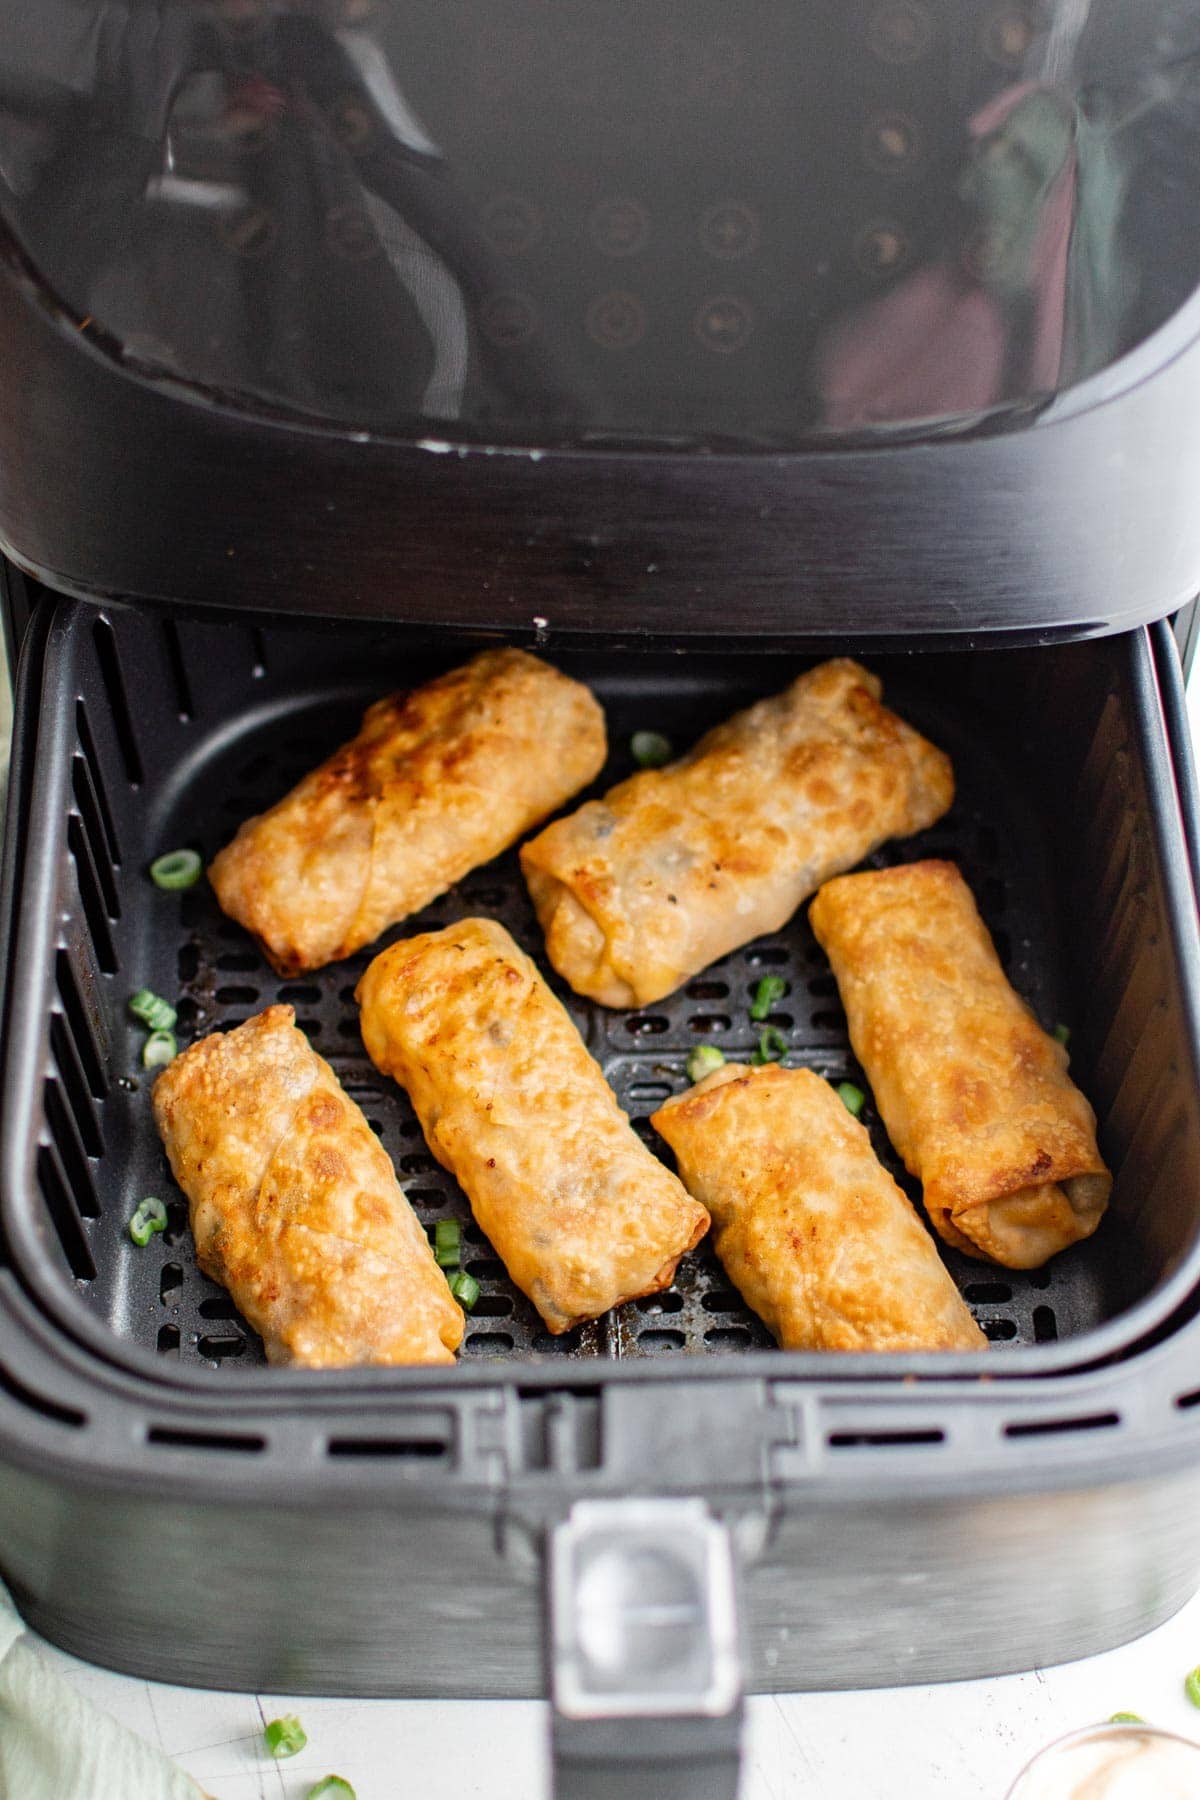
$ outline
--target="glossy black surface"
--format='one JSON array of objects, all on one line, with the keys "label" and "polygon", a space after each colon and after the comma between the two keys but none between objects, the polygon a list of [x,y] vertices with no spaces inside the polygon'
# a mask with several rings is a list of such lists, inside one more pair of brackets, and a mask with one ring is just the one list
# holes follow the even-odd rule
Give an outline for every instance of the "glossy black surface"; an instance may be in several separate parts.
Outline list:
[{"label": "glossy black surface", "polygon": [[605,0],[175,0],[0,0],[0,211],[45,287],[113,353],[157,379],[182,379],[250,405],[381,430],[498,442],[796,445],[834,435],[966,423],[1042,400],[1105,368],[1167,320],[1200,282],[1200,18],[1180,0],[746,0],[734,10],[713,0]]}]

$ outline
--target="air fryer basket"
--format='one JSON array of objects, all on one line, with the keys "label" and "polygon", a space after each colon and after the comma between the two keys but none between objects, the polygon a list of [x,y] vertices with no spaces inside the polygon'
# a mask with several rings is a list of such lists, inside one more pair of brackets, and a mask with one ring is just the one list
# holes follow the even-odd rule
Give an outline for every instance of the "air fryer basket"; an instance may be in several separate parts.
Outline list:
[{"label": "air fryer basket", "polygon": [[[191,1261],[183,1207],[165,1175],[125,1000],[138,985],[178,998],[185,1036],[229,1024],[276,998],[292,999],[298,1018],[378,1127],[422,1220],[469,1215],[450,1178],[431,1165],[406,1103],[364,1060],[349,992],[365,957],[282,984],[201,886],[181,896],[154,889],[145,867],[162,849],[192,843],[206,854],[352,728],[365,698],[461,659],[479,639],[365,626],[271,626],[44,598],[24,648],[5,874],[9,932],[0,1153],[5,1256],[0,1272],[0,1533],[7,1576],[36,1626],[92,1659],[175,1679],[303,1691],[513,1694],[543,1691],[543,1548],[581,1500],[698,1499],[728,1530],[740,1572],[747,1675],[756,1688],[939,1679],[1017,1667],[1104,1647],[1168,1615],[1196,1584],[1196,1300],[1200,1287],[1200,947],[1189,858],[1160,683],[1176,722],[1178,670],[1166,631],[1011,651],[873,657],[890,700],[954,756],[961,794],[948,820],[882,859],[941,853],[961,860],[1016,983],[1048,1026],[1062,1020],[1118,1182],[1098,1236],[1031,1276],[946,1257],[993,1342],[988,1356],[812,1357],[773,1350],[704,1251],[688,1261],[670,1291],[562,1340],[547,1340],[472,1226],[467,1258],[484,1291],[458,1368],[310,1374],[261,1368],[257,1341]],[[563,996],[636,1121],[682,1083],[686,1052],[697,1041],[750,1050],[749,991],[765,969],[790,982],[776,1016],[797,1062],[856,1078],[835,991],[803,918],[712,968],[675,998],[637,1013],[604,1012]],[[627,769],[630,731],[662,728],[678,742],[800,668],[799,660],[685,657],[550,645],[545,652],[594,684],[610,716],[611,777]],[[537,953],[537,931],[509,857],[473,875],[406,929],[480,910],[498,915]],[[150,1191],[171,1199],[171,1230],[139,1251],[124,1230],[136,1200]],[[306,1574],[296,1591],[271,1575],[281,1555]],[[157,1579],[137,1572],[151,1530]]]}]

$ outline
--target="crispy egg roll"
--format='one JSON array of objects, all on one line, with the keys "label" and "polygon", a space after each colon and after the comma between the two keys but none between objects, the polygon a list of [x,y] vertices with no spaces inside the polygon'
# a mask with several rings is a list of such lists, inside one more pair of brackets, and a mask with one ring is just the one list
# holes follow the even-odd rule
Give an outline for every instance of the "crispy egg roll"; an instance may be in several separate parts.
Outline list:
[{"label": "crispy egg roll", "polygon": [[850,659],[825,663],[710,731],[680,760],[662,769],[643,771],[548,827],[521,849],[521,861],[552,963],[576,991],[612,1007],[641,1006],[661,998],[727,952],[782,925],[825,878],[851,866],[884,840],[925,829],[953,803],[953,774],[947,757],[880,703],[881,681]]},{"label": "crispy egg roll", "polygon": [[396,693],[369,706],[359,733],[268,811],[246,821],[209,867],[209,877],[222,909],[251,932],[278,973],[293,976],[350,955],[391,925],[418,911],[475,867],[490,861],[596,777],[606,757],[603,711],[588,689],[523,650],[492,649],[413,691]]},{"label": "crispy egg roll", "polygon": [[971,1255],[1019,1269],[1040,1267],[1050,1256],[1093,1233],[1106,1207],[1113,1182],[1097,1148],[1095,1113],[1069,1076],[1067,1050],[1041,1028],[1009,983],[967,884],[954,863],[932,860],[835,879],[821,888],[810,910],[811,924],[833,967],[855,1049],[892,1142],[910,1172],[921,1180],[928,1215],[944,1240]]},{"label": "crispy egg roll", "polygon": [[670,1284],[678,1259],[708,1230],[708,1214],[641,1142],[560,1002],[503,927],[490,919],[466,919],[447,928],[398,942],[375,958],[358,985],[363,1040],[375,1065],[407,1089],[433,1155],[454,1174],[467,1194],[476,1219],[517,1285],[526,1293],[553,1334]]},{"label": "crispy egg roll", "polygon": [[452,1363],[465,1325],[422,1228],[399,1186],[391,1161],[361,1112],[297,1027],[291,1006],[274,1005],[235,1029],[204,1038],[173,1060],[153,1086],[153,1110],[176,1180],[188,1198],[198,1263],[203,1271],[226,1287],[250,1324],[261,1334],[270,1363],[325,1368],[370,1364]]},{"label": "crispy egg roll", "polygon": [[651,1121],[676,1153],[681,1179],[712,1215],[715,1250],[732,1282],[785,1348],[803,1350],[984,1349],[988,1344],[939,1257],[935,1244],[906,1197],[876,1158],[867,1133],[827,1082],[808,1069],[727,1064],[663,1106]]}]

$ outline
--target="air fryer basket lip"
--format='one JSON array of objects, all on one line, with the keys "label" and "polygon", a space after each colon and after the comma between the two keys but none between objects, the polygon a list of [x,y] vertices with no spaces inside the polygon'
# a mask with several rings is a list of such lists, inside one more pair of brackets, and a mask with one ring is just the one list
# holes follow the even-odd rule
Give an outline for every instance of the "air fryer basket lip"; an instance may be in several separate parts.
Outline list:
[{"label": "air fryer basket lip", "polygon": [[[68,710],[44,691],[50,665],[40,655],[88,603],[62,599],[45,608],[25,641],[20,672],[14,819],[8,834],[6,880],[14,883],[5,920],[14,922],[7,999],[3,1120],[25,1122],[37,1116],[37,1091],[46,1052],[46,986],[58,921],[43,898],[53,891],[60,852],[55,801],[64,792]],[[18,1277],[59,1329],[105,1363],[161,1390],[232,1399],[299,1395],[316,1404],[344,1385],[364,1396],[493,1389],[499,1378],[518,1380],[523,1389],[599,1389],[614,1383],[735,1382],[747,1379],[746,1358],[718,1355],[679,1361],[522,1361],[511,1368],[482,1360],[445,1369],[364,1370],[334,1375],[264,1368],[231,1376],[201,1367],[166,1367],[149,1352],[125,1342],[77,1303],[56,1271],[46,1269],[25,1210],[4,1207]],[[899,1382],[977,1382],[981,1375],[1005,1384],[1078,1372],[1120,1354],[1162,1328],[1200,1284],[1200,1235],[1180,1265],[1158,1288],[1112,1319],[1052,1345],[1018,1347],[991,1358],[981,1354],[841,1355],[833,1373],[827,1356],[772,1350],[753,1353],[753,1375],[768,1381],[869,1382],[882,1391]],[[1124,639],[1138,705],[1134,708],[1163,878],[1194,1082],[1200,1081],[1200,936],[1184,831],[1168,750],[1170,741],[1160,682],[1180,686],[1177,660],[1157,658],[1145,629]],[[7,1195],[29,1180],[33,1146],[7,1122],[0,1138],[0,1178]],[[33,765],[28,800],[21,792],[26,766]],[[1176,693],[1171,715],[1181,717]]]}]

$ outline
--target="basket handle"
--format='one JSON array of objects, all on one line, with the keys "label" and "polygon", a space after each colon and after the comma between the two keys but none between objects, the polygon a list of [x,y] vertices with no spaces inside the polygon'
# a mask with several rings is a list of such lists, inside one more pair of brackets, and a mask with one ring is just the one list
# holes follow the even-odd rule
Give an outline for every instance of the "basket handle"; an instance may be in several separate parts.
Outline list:
[{"label": "basket handle", "polygon": [[624,1498],[577,1503],[551,1534],[549,1549],[549,1642],[554,1800],[737,1800],[744,1693],[738,1637],[735,1559],[730,1531],[700,1500]]}]

